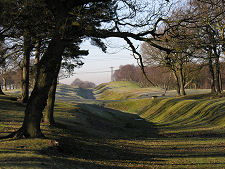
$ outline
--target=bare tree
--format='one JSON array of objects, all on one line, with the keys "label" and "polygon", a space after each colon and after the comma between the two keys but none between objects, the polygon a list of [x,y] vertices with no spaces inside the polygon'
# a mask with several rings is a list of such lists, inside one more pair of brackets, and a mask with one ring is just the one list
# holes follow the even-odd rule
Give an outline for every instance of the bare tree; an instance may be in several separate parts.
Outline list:
[{"label": "bare tree", "polygon": [[[54,18],[49,24],[48,26],[53,29],[49,30],[51,36],[47,35],[49,39],[47,47],[43,55],[38,64],[36,80],[34,88],[29,99],[26,107],[24,121],[22,127],[11,136],[24,137],[43,137],[40,127],[40,123],[42,115],[42,111],[44,110],[48,96],[49,91],[53,82],[58,77],[58,72],[56,68],[61,64],[63,54],[66,48],[78,40],[88,37],[92,38],[96,45],[101,46],[104,50],[104,43],[100,40],[101,38],[116,37],[122,38],[127,42],[135,53],[135,49],[132,45],[130,38],[143,41],[147,40],[148,35],[159,36],[156,31],[159,23],[163,19],[158,19],[159,15],[164,12],[163,10],[167,9],[167,4],[164,0],[154,6],[161,10],[154,10],[157,8],[153,8],[153,1],[134,1],[116,1],[106,0],[108,1],[96,0],[73,1],[65,0],[66,1],[57,0],[51,1],[38,1],[39,5],[43,7],[41,12],[44,11],[41,17],[35,17],[39,22],[43,21],[43,17],[47,15],[50,18]],[[153,42],[151,45],[156,47],[169,53],[172,51]],[[44,33],[47,30],[40,27],[42,26],[37,25],[40,32]],[[32,17],[25,17],[26,21],[30,21]],[[101,12],[96,12],[97,9],[101,9]],[[36,1],[30,5],[36,5]],[[152,41],[149,37],[148,42]]]},{"label": "bare tree", "polygon": [[[190,13],[190,17],[195,18],[195,27],[193,27],[197,30],[195,34],[196,36],[195,40],[196,42],[196,47],[204,50],[207,54],[205,58],[205,59],[208,63],[209,69],[211,76],[211,93],[215,93],[220,94],[222,91],[222,86],[220,68],[220,58],[223,51],[224,41],[224,20],[225,14],[224,1],[222,0],[204,1],[190,0],[189,2],[192,8],[192,10]],[[201,16],[201,19],[196,20],[198,18],[195,16]]]}]

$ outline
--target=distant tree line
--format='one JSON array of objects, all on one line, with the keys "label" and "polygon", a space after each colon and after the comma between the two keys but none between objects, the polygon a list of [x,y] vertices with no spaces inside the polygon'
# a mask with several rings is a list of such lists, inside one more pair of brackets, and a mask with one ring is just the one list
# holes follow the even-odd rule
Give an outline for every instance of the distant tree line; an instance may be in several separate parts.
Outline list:
[{"label": "distant tree line", "polygon": [[[186,81],[185,85],[185,89],[211,89],[211,78],[209,72],[209,67],[206,65],[204,66],[192,63],[193,64],[190,63],[185,69],[185,73],[184,80]],[[166,67],[161,65],[162,66],[146,66],[145,68],[145,72],[152,82],[158,86],[168,90],[171,89],[176,89],[177,85],[176,84],[176,78],[173,73],[170,69]],[[113,76],[115,81],[134,81],[138,83],[143,87],[148,87],[152,86],[144,76],[139,66],[132,65],[128,64],[129,65],[124,65],[120,66],[120,68],[114,72]],[[225,86],[225,63],[221,63],[221,76],[222,86]]]},{"label": "distant tree line", "polygon": [[7,90],[10,89],[20,89],[21,87],[21,71],[17,70],[13,71],[5,72],[1,72],[0,77],[1,77],[0,80],[1,89]]},{"label": "distant tree line", "polygon": [[[14,61],[13,66],[11,66],[9,65],[10,61],[5,61],[5,63],[0,65],[0,83],[1,89],[7,90],[14,89],[21,89],[23,88],[22,84],[23,78],[23,68],[21,64],[21,62],[17,61],[18,62]],[[32,58],[29,65],[29,82],[28,89],[32,88],[34,86],[35,74],[34,60]],[[8,57],[7,59],[9,59]]]},{"label": "distant tree line", "polygon": [[87,81],[83,81],[78,78],[77,78],[70,84],[73,86],[77,86],[81,88],[94,88],[96,85],[94,83]]}]

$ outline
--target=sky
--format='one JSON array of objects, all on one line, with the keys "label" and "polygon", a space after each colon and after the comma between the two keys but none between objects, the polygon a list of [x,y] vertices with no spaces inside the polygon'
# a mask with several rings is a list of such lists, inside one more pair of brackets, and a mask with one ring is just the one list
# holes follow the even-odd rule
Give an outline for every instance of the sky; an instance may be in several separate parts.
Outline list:
[{"label": "sky", "polygon": [[[108,47],[107,53],[104,53],[97,47],[90,45],[90,43],[86,41],[81,45],[81,49],[89,50],[89,55],[84,57],[84,64],[81,68],[75,69],[75,73],[72,77],[65,79],[59,81],[65,84],[70,84],[77,78],[83,81],[89,81],[94,83],[97,85],[111,81],[111,68],[112,66],[114,71],[118,69],[121,65],[132,64],[137,65],[137,62],[132,55],[132,52],[125,48],[129,47],[123,39],[115,38],[108,38],[105,43]],[[136,16],[133,21],[128,20],[134,24],[138,21],[142,21],[146,17],[152,16],[151,18],[154,22],[156,18],[157,20],[158,15],[167,10],[167,3],[163,0],[162,6],[158,5],[162,0],[154,1],[144,0],[142,1],[137,1],[137,3],[140,3],[140,6],[145,7],[145,2],[149,2],[151,6],[148,10],[148,6],[145,10],[147,10],[147,13],[142,11],[136,13],[135,12]],[[140,31],[144,31],[141,29],[148,29],[153,27],[150,25],[145,28],[140,28],[140,30],[136,28],[134,29],[128,26],[125,30]],[[122,16],[118,16],[123,18],[126,14],[130,15],[130,10],[124,8],[122,13],[118,13]],[[136,46],[141,45],[141,42],[134,41],[133,43],[135,47]]]},{"label": "sky", "polygon": [[[81,49],[89,50],[89,54],[88,56],[84,56],[83,60],[84,64],[81,68],[76,68],[74,72],[75,74],[69,78],[64,79],[60,80],[60,83],[66,84],[70,84],[77,78],[78,78],[83,81],[87,81],[92,82],[98,85],[102,83],[106,83],[111,81],[111,68],[112,66],[114,71],[120,68],[119,67],[119,66],[128,64],[132,64],[137,65],[137,62],[132,55],[132,52],[125,48],[128,48],[128,46],[122,39],[116,38],[110,38],[105,41],[105,43],[107,46],[107,53],[101,52],[103,51],[99,48],[95,46],[91,45],[89,41],[86,41],[80,45]],[[134,42],[136,46],[141,44],[141,42]]]}]

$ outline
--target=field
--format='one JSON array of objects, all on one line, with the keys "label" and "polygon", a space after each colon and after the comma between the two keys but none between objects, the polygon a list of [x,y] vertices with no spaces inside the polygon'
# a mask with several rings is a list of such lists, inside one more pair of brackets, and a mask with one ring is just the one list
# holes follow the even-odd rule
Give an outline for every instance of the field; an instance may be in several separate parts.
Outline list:
[{"label": "field", "polygon": [[[59,86],[57,90],[57,101],[55,109],[55,117],[57,124],[55,127],[49,127],[44,124],[41,127],[47,139],[4,139],[0,140],[0,168],[64,168],[87,169],[116,168],[114,169],[147,168],[215,168],[225,168],[225,97],[211,96],[208,90],[187,90],[188,95],[184,97],[176,97],[175,91],[166,92],[166,96],[162,96],[163,89],[157,88],[141,88],[137,84],[128,82],[113,82],[115,83],[103,84],[92,91],[64,85]],[[0,133],[1,137],[19,128],[22,124],[25,105],[15,101],[14,96],[0,96]],[[152,96],[159,96],[153,100]]]}]

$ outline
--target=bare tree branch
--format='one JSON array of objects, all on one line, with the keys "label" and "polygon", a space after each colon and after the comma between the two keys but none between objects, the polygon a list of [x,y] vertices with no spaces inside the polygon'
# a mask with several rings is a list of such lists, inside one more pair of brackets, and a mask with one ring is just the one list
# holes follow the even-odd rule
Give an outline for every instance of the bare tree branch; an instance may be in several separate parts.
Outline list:
[{"label": "bare tree branch", "polygon": [[154,87],[159,85],[154,84],[148,77],[144,69],[144,66],[142,57],[140,53],[138,53],[133,44],[126,36],[124,39],[129,45],[132,50],[134,55],[136,54],[138,57],[139,62],[140,60],[140,67],[142,71],[144,76],[150,84],[154,86]]}]

